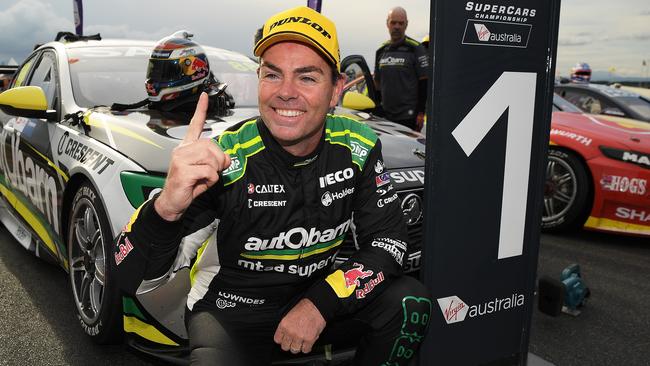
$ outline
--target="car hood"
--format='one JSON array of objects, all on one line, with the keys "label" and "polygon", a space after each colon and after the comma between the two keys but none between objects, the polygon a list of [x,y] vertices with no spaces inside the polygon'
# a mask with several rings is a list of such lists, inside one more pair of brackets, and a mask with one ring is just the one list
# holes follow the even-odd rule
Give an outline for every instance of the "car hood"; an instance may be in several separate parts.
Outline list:
[{"label": "car hood", "polygon": [[[186,132],[189,120],[184,114],[162,113],[156,110],[142,109],[127,111],[113,111],[102,107],[86,112],[85,121],[90,127],[89,136],[111,147],[140,165],[148,172],[163,173],[167,171],[171,150],[180,143]],[[365,122],[375,130],[382,142],[384,162],[388,169],[393,169],[424,166],[425,139],[423,135],[400,125],[377,118],[367,113],[353,111],[337,107],[334,113]],[[241,121],[257,116],[258,108],[237,108],[232,110],[230,116],[207,120],[202,137],[214,137],[219,135],[229,127]]]},{"label": "car hood", "polygon": [[586,136],[594,137],[617,144],[621,144],[632,150],[643,152],[650,152],[650,123],[631,119],[581,113],[561,112],[554,112],[552,120],[552,128],[570,130],[574,132],[579,132]]}]

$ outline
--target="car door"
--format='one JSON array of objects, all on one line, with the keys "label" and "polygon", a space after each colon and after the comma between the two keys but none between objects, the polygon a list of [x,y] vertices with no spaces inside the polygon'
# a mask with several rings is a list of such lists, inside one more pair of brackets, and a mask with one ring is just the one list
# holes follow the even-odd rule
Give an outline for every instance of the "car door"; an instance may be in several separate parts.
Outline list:
[{"label": "car door", "polygon": [[[47,251],[56,259],[62,260],[66,254],[59,236],[61,228],[60,219],[63,186],[67,178],[56,165],[52,162],[49,137],[51,128],[55,128],[56,123],[42,119],[23,116],[19,110],[13,115],[4,115],[2,135],[0,142],[3,146],[2,168],[7,186],[13,194],[15,211],[32,230],[43,244]],[[18,72],[12,87],[27,86],[36,86],[41,88],[45,95],[49,110],[60,110],[60,95],[56,54],[52,49],[46,49],[28,60]]]},{"label": "car door", "polygon": [[[368,97],[377,105],[378,105],[377,95],[372,75],[366,62],[363,56],[357,55],[351,55],[346,57],[345,57],[341,63],[341,72],[345,74],[347,78],[342,97],[344,97],[346,92],[356,92],[364,95]],[[372,110],[367,110],[368,112],[372,112]]]}]

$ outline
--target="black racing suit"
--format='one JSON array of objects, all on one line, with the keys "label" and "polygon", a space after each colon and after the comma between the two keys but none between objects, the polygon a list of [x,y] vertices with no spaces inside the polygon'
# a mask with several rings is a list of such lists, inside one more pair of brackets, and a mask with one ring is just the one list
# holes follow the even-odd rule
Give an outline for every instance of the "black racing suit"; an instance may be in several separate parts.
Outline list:
[{"label": "black racing suit", "polygon": [[[243,347],[256,357],[241,362],[267,364],[273,347],[273,334],[280,319],[301,298],[310,299],[328,323],[326,331],[335,319],[359,319],[371,327],[357,354],[358,365],[399,365],[408,363],[417,349],[427,326],[431,304],[422,285],[410,277],[402,276],[401,265],[407,249],[407,235],[398,199],[382,161],[381,144],[374,132],[365,124],[343,117],[328,115],[326,119],[324,134],[316,150],[309,156],[298,158],[289,154],[275,141],[261,119],[242,122],[221,135],[217,143],[233,162],[213,187],[195,199],[179,221],[167,222],[158,215],[151,199],[137,210],[116,243],[114,261],[118,280],[126,292],[135,293],[141,283],[165,277],[177,256],[189,250],[178,245],[182,242],[199,243],[198,256],[191,272],[192,288],[188,296],[189,329],[192,360],[198,362],[217,358],[224,364],[235,364],[232,347]],[[332,265],[345,236],[354,227],[359,250],[336,270]]]},{"label": "black racing suit", "polygon": [[416,116],[425,111],[427,88],[427,81],[429,62],[425,49],[416,41],[406,36],[404,40],[395,46],[388,41],[381,45],[376,52],[375,60],[374,77],[379,86],[378,91],[384,116],[388,119],[406,126],[412,129],[416,129]]}]

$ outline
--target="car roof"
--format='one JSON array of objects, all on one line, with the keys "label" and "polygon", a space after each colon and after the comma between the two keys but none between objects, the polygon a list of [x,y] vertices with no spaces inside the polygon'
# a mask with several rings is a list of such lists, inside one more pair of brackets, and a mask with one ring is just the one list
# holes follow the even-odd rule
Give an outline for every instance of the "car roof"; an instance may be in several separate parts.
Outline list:
[{"label": "car roof", "polygon": [[[87,40],[68,42],[53,41],[40,46],[39,49],[48,47],[70,49],[79,49],[97,47],[142,47],[153,48],[158,41],[140,40],[110,39],[103,39],[101,40]],[[238,59],[252,61],[249,57],[239,52],[215,47],[205,45],[201,45],[208,55],[224,55],[222,58],[227,60]]]},{"label": "car roof", "polygon": [[639,97],[639,94],[626,90],[616,88],[606,85],[590,83],[568,83],[566,84],[556,85],[556,87],[563,88],[575,88],[592,90],[610,97]]}]

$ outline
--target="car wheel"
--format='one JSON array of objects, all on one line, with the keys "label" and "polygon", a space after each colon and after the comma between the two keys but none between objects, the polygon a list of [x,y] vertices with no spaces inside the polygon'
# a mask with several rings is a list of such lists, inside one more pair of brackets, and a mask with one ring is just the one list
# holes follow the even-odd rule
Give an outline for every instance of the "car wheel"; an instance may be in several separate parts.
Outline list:
[{"label": "car wheel", "polygon": [[103,206],[96,191],[89,183],[85,181],[75,193],[70,212],[68,228],[68,248],[69,278],[77,312],[77,317],[83,330],[96,342],[100,344],[119,342],[122,330],[122,312],[120,292],[111,278],[109,256],[112,236]]},{"label": "car wheel", "polygon": [[542,228],[548,231],[557,231],[575,228],[584,224],[585,216],[590,206],[587,202],[590,193],[589,176],[583,163],[576,155],[570,152],[554,148],[549,148],[544,191],[544,200],[542,220]]}]

